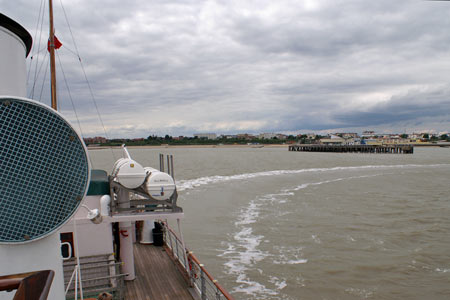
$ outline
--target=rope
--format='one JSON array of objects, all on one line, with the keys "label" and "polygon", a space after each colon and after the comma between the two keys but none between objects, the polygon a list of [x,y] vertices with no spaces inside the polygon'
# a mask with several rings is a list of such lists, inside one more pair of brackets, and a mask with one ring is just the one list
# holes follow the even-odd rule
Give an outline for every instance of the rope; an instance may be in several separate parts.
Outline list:
[{"label": "rope", "polygon": [[[41,0],[39,11],[38,20],[37,20],[35,32],[33,40],[36,40],[36,36],[38,31],[39,24],[41,17],[42,5],[44,0]],[[31,57],[30,56],[30,61],[27,74],[27,86],[28,84],[31,71],[32,62],[33,58],[34,48],[33,46],[33,51]]]},{"label": "rope", "polygon": [[62,47],[63,47],[70,52],[79,59],[80,59],[80,58],[76,52],[65,45],[63,43]]},{"label": "rope", "polygon": [[[60,53],[56,52],[59,64],[61,71],[68,93],[69,98],[75,115],[78,125],[82,138],[86,137],[85,136],[83,133],[81,125],[73,100],[67,80],[65,74],[60,58],[59,54]],[[90,156],[88,156],[92,167],[94,167],[93,161],[92,161]]]},{"label": "rope", "polygon": [[[32,93],[30,93],[29,98],[33,99],[34,93],[35,88],[37,83],[37,79],[39,76],[41,72],[43,66],[47,64],[47,61],[48,53],[46,53],[43,61],[42,61],[40,66],[38,67],[37,63],[36,62],[35,72],[37,75],[36,79],[34,80],[33,85]],[[47,68],[45,68],[44,80],[43,80],[45,83],[45,80],[47,72]],[[41,102],[42,92],[42,86],[41,89],[40,96],[38,100],[40,102]],[[41,49],[38,53],[37,51],[38,54],[43,51]]]},{"label": "rope", "polygon": [[[62,0],[60,0],[60,2],[66,22],[68,26],[69,30],[75,49],[76,53],[87,84],[89,89],[90,94],[92,99],[99,119],[105,135],[106,139],[109,139],[106,129],[98,108],[91,86],[86,74],[78,49],[68,18],[65,9],[63,5]],[[117,159],[112,148],[110,148],[114,160],[118,160]]]},{"label": "rope", "polygon": [[[38,70],[39,58],[39,54],[36,59],[36,67],[34,77],[34,81],[33,86],[30,97],[31,98],[33,99],[34,95],[35,83],[36,85],[38,74]],[[40,48],[42,36],[42,32],[44,17],[44,13],[42,13],[41,24],[39,32],[38,46],[38,50]],[[46,11],[45,10],[46,3],[45,0],[42,0],[44,4],[42,10],[42,11]],[[38,53],[40,53],[39,51]]]},{"label": "rope", "polygon": [[[36,31],[35,36],[39,31],[39,38],[38,40],[37,49],[39,49],[41,44],[42,33],[42,29],[43,23],[44,25],[44,20],[45,0],[42,0],[41,5],[39,9],[39,15],[38,20],[36,24]],[[36,66],[34,70],[34,75],[33,86],[30,93],[30,98],[33,99],[34,95],[34,88],[35,90],[38,74],[39,56],[40,50],[36,53],[34,50],[35,48],[33,47],[33,52],[35,53],[31,56],[31,60],[33,60],[33,56],[37,54],[36,61]],[[41,27],[38,31],[39,21],[41,25]],[[42,9],[42,14],[41,11],[41,7]],[[28,80],[27,78],[27,82],[28,84]],[[44,5],[42,5],[43,2]],[[31,66],[30,69],[31,71]]]},{"label": "rope", "polygon": [[[38,101],[41,102],[42,95],[43,93],[44,87],[46,80],[46,79],[48,68],[45,68],[44,78],[43,78],[40,94]],[[46,55],[42,64],[41,65],[41,69],[43,64],[44,66],[44,62],[47,62],[47,57],[48,57],[50,56]],[[39,72],[40,74],[40,69]]]}]

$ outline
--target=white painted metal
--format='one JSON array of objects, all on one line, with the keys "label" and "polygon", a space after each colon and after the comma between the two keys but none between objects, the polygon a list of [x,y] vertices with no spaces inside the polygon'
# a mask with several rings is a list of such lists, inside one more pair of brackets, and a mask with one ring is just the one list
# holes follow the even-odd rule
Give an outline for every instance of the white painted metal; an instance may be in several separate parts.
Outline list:
[{"label": "white painted metal", "polygon": [[[54,270],[55,274],[48,298],[50,300],[59,300],[64,299],[64,289],[62,259],[60,248],[60,240],[58,234],[51,234],[51,235],[31,243],[15,245],[11,244],[4,245],[0,245],[0,275],[6,275],[40,270],[49,269]],[[15,293],[0,292],[0,299],[3,300],[12,299]]]},{"label": "white painted metal", "polygon": [[[77,272],[75,278],[75,299],[77,300],[77,281],[79,284],[79,288],[81,299],[82,300],[84,299],[83,295],[81,267],[80,266],[80,255],[78,254],[76,256],[77,268]],[[78,252],[79,254],[78,235],[76,221],[77,220],[74,220],[73,225],[75,240],[75,250],[77,254]]]},{"label": "white painted metal", "polygon": [[126,188],[132,189],[136,188],[140,186],[144,183],[146,175],[144,168],[140,164],[133,160],[129,158],[121,158],[115,162],[113,169],[112,175],[116,181]]},{"label": "white painted metal", "polygon": [[[50,290],[48,300],[59,300],[64,299],[64,278],[63,274],[61,250],[59,235],[55,232],[45,237],[27,244],[6,244],[0,245],[0,275],[4,275],[49,269],[53,270],[55,274]],[[26,46],[20,38],[7,29],[0,27],[0,95],[6,95],[22,97],[27,97],[26,82]],[[14,293],[0,292],[0,300],[8,300],[14,298]]]},{"label": "white painted metal", "polygon": [[123,262],[122,271],[128,274],[124,279],[129,281],[135,279],[135,274],[134,261],[133,248],[131,226],[131,222],[122,222],[119,224],[120,238],[120,253],[121,261]]},{"label": "white painted metal", "polygon": [[189,267],[187,263],[185,262],[189,261],[187,259],[187,254],[185,250],[186,248],[183,235],[181,229],[181,223],[180,219],[177,219],[178,230],[179,232],[182,245],[183,253],[184,257],[185,267],[187,272],[190,273]]},{"label": "white painted metal", "polygon": [[125,144],[122,145],[124,153],[126,157],[126,158],[131,159],[131,157],[128,151],[128,150],[125,146]]},{"label": "white painted metal", "polygon": [[145,184],[145,188],[150,197],[156,200],[168,200],[172,196],[175,191],[175,183],[173,179],[170,175],[166,173],[150,167],[145,167],[144,169],[147,175],[147,178]]},{"label": "white painted metal", "polygon": [[[111,222],[105,221],[105,216],[103,216],[103,222],[99,224],[93,224],[87,217],[86,209],[79,209],[69,222],[60,229],[60,233],[74,232],[73,224],[76,220],[77,230],[77,237],[74,236],[74,242],[78,242],[79,251],[75,251],[75,255],[81,256],[79,257],[109,254],[114,252],[113,247],[112,227]],[[100,201],[105,196],[87,196],[82,203],[91,209],[98,209],[100,206]]]},{"label": "white painted metal", "polygon": [[131,230],[132,242],[133,244],[136,243],[136,221],[132,221],[134,222],[131,222]]},{"label": "white painted metal", "polygon": [[110,210],[111,197],[108,195],[102,195],[100,199],[100,211],[102,216],[109,216]]},{"label": "white painted metal", "polygon": [[[119,222],[120,255],[121,261],[123,262],[122,271],[128,274],[124,279],[127,280],[134,280],[135,278],[134,256],[133,251],[133,242],[131,225],[131,221]],[[130,206],[129,192],[124,189],[120,189],[118,195],[119,207],[126,208]]]},{"label": "white painted metal", "polygon": [[162,212],[154,212],[150,213],[144,213],[126,214],[116,215],[108,217],[104,217],[104,222],[111,222],[109,223],[116,222],[135,221],[142,220],[173,220],[180,219],[184,218],[184,213],[182,212],[178,213],[174,213],[168,212],[170,213]]},{"label": "white painted metal", "polygon": [[99,210],[97,209],[92,209],[94,210],[90,210],[87,216],[87,217],[92,223],[96,224],[100,224],[102,221],[102,217]]},{"label": "white painted metal", "polygon": [[140,243],[143,244],[153,244],[154,240],[153,239],[152,230],[154,227],[154,221],[152,220],[147,220],[143,222],[143,226],[141,234],[141,239]]},{"label": "white painted metal", "polygon": [[67,246],[68,252],[68,256],[66,257],[63,256],[63,260],[70,260],[68,259],[72,258],[73,253],[72,252],[72,247],[71,243],[67,242],[62,242],[60,246],[61,246],[61,250],[63,246]]},{"label": "white painted metal", "polygon": [[0,95],[9,95],[13,96],[26,97],[26,59],[25,61],[26,53],[26,47],[22,40],[16,35],[7,29],[0,27]]}]

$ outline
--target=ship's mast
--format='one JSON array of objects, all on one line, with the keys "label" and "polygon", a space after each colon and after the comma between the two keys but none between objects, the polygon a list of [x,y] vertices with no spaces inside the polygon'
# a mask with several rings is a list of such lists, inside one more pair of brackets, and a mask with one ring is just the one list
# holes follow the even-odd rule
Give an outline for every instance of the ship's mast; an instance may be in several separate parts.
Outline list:
[{"label": "ship's mast", "polygon": [[57,104],[56,85],[56,81],[55,58],[55,38],[54,34],[53,13],[52,0],[49,0],[49,19],[50,27],[49,38],[50,44],[49,42],[50,62],[51,84],[51,107],[56,110],[57,110]]}]

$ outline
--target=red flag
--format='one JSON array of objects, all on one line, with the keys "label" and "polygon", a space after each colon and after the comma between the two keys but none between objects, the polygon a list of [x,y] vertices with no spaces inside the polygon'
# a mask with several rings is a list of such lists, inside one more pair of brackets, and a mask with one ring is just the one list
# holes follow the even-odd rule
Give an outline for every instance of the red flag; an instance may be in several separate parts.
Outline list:
[{"label": "red flag", "polygon": [[[62,45],[62,44],[55,35],[54,37],[54,47],[55,49],[59,49]],[[48,50],[50,53],[50,38],[48,41]]]}]

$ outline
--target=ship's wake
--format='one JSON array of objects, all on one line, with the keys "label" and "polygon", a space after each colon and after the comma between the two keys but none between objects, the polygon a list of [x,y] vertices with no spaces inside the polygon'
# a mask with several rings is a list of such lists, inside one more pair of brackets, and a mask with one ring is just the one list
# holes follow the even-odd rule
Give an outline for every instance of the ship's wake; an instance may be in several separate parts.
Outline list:
[{"label": "ship's wake", "polygon": [[398,169],[428,168],[429,168],[450,166],[450,164],[437,164],[431,165],[409,164],[405,164],[403,165],[371,165],[355,166],[343,167],[321,168],[309,168],[294,170],[275,170],[251,173],[247,173],[232,175],[221,175],[207,176],[194,179],[180,180],[177,183],[177,190],[180,191],[193,189],[205,185],[228,182],[232,181],[247,180],[262,177],[277,176],[293,174],[310,173],[327,173],[343,171],[379,170]]}]

